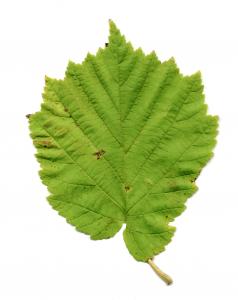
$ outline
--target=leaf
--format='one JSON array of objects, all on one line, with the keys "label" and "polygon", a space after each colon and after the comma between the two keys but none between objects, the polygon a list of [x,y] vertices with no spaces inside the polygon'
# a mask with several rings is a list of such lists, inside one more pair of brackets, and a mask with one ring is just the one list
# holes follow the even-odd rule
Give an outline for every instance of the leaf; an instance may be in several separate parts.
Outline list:
[{"label": "leaf", "polygon": [[37,151],[36,156],[41,166],[40,176],[50,193],[48,200],[54,209],[79,231],[89,235],[95,240],[109,238],[115,235],[125,222],[126,228],[123,234],[126,245],[130,253],[136,260],[146,262],[162,251],[171,240],[175,229],[170,223],[185,210],[185,201],[194,194],[197,189],[195,181],[204,166],[211,158],[217,132],[217,117],[208,115],[204,99],[203,89],[200,72],[190,76],[183,76],[179,71],[173,59],[161,63],[154,52],[146,56],[141,49],[134,50],[111,20],[109,42],[104,49],[100,48],[95,56],[89,53],[81,65],[69,62],[64,80],[57,80],[46,77],[46,82],[41,111],[29,116],[31,136]]}]

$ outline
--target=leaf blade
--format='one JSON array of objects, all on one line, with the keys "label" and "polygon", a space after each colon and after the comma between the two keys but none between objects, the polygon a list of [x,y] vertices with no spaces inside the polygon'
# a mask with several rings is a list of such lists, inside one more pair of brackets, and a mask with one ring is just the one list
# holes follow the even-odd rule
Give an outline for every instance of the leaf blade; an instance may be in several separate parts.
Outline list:
[{"label": "leaf blade", "polygon": [[113,22],[109,20],[110,28],[109,44],[104,49],[100,48],[96,55],[88,54],[82,65],[69,62],[64,80],[57,80],[46,77],[46,82],[41,111],[30,116],[30,129],[33,142],[37,150],[36,156],[41,165],[40,177],[50,192],[48,200],[52,207],[80,232],[90,235],[92,239],[110,238],[119,231],[123,223],[127,223],[123,234],[124,240],[129,251],[135,259],[146,262],[155,255],[159,254],[172,239],[175,229],[170,223],[186,209],[185,202],[198,190],[194,182],[203,168],[212,156],[216,140],[218,119],[207,114],[207,107],[204,100],[203,88],[200,72],[196,73],[191,76],[182,76],[173,59],[161,63],[154,52],[146,56],[141,49],[134,50]]}]

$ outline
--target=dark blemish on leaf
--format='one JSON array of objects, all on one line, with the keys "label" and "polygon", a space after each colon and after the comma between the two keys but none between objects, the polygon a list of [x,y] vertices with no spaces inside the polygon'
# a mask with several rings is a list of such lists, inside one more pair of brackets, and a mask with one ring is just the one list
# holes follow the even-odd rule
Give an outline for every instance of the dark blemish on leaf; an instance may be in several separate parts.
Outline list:
[{"label": "dark blemish on leaf", "polygon": [[201,172],[201,170],[196,174],[198,175],[194,177],[191,181],[192,183],[196,183],[195,182],[199,176]]},{"label": "dark blemish on leaf", "polygon": [[30,118],[32,114],[27,114],[26,117],[28,120]]},{"label": "dark blemish on leaf", "polygon": [[128,192],[130,191],[131,187],[128,185],[125,186],[125,191]]},{"label": "dark blemish on leaf", "polygon": [[102,149],[94,153],[92,154],[95,155],[97,160],[98,160],[106,153],[105,150]]},{"label": "dark blemish on leaf", "polygon": [[44,145],[42,146],[46,148],[51,146],[52,145],[51,142],[47,141],[42,141],[41,144]]},{"label": "dark blemish on leaf", "polygon": [[49,141],[36,141],[36,144],[45,147],[43,148],[48,148],[52,146],[52,143]]},{"label": "dark blemish on leaf", "polygon": [[63,111],[68,112],[68,109],[66,108],[63,109],[65,110]]},{"label": "dark blemish on leaf", "polygon": [[105,43],[105,47],[108,47],[109,43]]}]

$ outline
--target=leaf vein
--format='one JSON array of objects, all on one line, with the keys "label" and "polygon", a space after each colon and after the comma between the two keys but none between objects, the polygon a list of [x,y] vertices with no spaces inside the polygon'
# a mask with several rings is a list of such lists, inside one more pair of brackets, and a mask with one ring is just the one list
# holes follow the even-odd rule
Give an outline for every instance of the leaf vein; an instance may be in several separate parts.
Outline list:
[{"label": "leaf vein", "polygon": [[[66,150],[66,149],[63,148],[56,139],[46,128],[41,126],[54,140],[58,145],[60,149],[64,149],[63,150],[67,156],[71,159],[72,162],[78,166],[79,166],[80,169],[84,171],[84,172],[89,178],[95,182],[97,187],[98,187],[107,195],[108,199],[112,202],[123,212],[123,211],[122,207],[118,204],[116,200],[112,198],[112,196],[105,191],[95,180],[95,178],[94,178],[90,175],[89,174],[80,164],[78,164]],[[39,122],[38,125],[40,126]]]}]

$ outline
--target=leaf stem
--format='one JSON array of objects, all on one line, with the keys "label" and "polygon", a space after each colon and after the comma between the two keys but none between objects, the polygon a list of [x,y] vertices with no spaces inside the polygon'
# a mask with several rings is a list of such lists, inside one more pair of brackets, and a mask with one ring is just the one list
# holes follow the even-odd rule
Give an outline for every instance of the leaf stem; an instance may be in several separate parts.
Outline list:
[{"label": "leaf stem", "polygon": [[173,282],[173,281],[171,277],[165,273],[160,269],[158,267],[153,261],[152,259],[148,259],[148,263],[154,271],[167,285],[171,285]]}]

